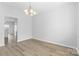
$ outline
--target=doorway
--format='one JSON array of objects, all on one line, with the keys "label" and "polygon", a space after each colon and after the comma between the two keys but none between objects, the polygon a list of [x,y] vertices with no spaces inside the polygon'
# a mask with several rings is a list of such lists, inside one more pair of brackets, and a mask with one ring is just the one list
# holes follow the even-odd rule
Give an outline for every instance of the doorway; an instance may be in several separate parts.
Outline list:
[{"label": "doorway", "polygon": [[17,41],[17,18],[11,17],[5,17],[4,20],[5,20],[4,25],[5,28],[4,33],[4,40],[5,46],[8,45],[16,45]]}]

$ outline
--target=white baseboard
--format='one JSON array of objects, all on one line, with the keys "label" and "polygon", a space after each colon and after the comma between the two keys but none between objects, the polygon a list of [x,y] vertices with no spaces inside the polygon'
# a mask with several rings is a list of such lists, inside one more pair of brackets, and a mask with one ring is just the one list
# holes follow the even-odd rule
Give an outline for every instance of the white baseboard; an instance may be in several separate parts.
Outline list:
[{"label": "white baseboard", "polygon": [[4,46],[4,43],[0,43],[0,47]]},{"label": "white baseboard", "polygon": [[48,41],[46,40],[40,40],[40,38],[33,37],[32,39],[34,39],[46,42],[55,44],[66,47],[71,48],[76,50],[79,55],[79,48],[77,48],[65,45],[60,43]]},{"label": "white baseboard", "polygon": [[20,39],[16,42],[20,42],[26,40],[31,39],[31,37],[28,38]]},{"label": "white baseboard", "polygon": [[[72,47],[67,45],[61,44],[62,43],[53,42],[46,40],[43,39],[43,41],[42,38],[33,37],[32,39],[36,39],[42,41],[55,44],[62,46],[68,47],[71,48],[76,49],[76,47]],[[40,40],[40,39],[41,39],[41,40]]]},{"label": "white baseboard", "polygon": [[[29,37],[24,39],[20,39],[16,42],[19,42],[30,39],[33,37]],[[5,46],[4,42],[0,41],[0,47]]]},{"label": "white baseboard", "polygon": [[0,40],[0,47],[4,46],[4,41],[2,40]]}]

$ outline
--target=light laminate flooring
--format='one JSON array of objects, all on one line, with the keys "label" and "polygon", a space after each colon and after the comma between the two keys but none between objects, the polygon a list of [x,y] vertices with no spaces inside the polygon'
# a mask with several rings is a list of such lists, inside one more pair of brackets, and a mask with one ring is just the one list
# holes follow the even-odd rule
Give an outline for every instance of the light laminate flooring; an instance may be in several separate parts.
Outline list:
[{"label": "light laminate flooring", "polygon": [[39,40],[33,39],[30,39],[17,43],[17,45],[11,45],[0,47],[0,56],[77,56],[78,55],[76,50],[71,48],[58,45],[51,43],[53,44],[46,42],[41,41]]}]

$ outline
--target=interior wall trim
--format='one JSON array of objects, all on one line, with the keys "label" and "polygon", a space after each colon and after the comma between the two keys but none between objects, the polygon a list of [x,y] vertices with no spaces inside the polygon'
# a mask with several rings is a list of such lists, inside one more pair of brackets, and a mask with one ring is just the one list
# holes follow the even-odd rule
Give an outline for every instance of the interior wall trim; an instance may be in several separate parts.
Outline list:
[{"label": "interior wall trim", "polygon": [[[72,46],[64,45],[65,44],[57,43],[57,42],[52,42],[47,40],[42,40],[42,38],[34,37],[30,39],[36,39],[36,40],[40,40],[41,41],[47,42],[52,44],[53,43],[53,44],[56,44],[61,46],[68,47],[68,48],[72,48],[77,50],[77,47],[71,47]],[[41,39],[41,40],[40,39]]]}]

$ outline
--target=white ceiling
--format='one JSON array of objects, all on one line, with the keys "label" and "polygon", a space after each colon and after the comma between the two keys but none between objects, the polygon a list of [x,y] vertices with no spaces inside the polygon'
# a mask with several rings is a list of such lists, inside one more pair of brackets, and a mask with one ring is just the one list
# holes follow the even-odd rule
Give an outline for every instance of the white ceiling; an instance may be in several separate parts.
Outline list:
[{"label": "white ceiling", "polygon": [[[56,8],[60,6],[65,6],[74,4],[74,2],[31,2],[30,4],[32,5],[32,9],[33,7],[36,11],[43,12],[50,11],[54,9],[55,8]],[[23,10],[27,8],[28,8],[29,2],[2,2],[4,3],[0,3],[1,4],[2,4],[9,7],[15,7],[21,9],[19,10]]]}]

